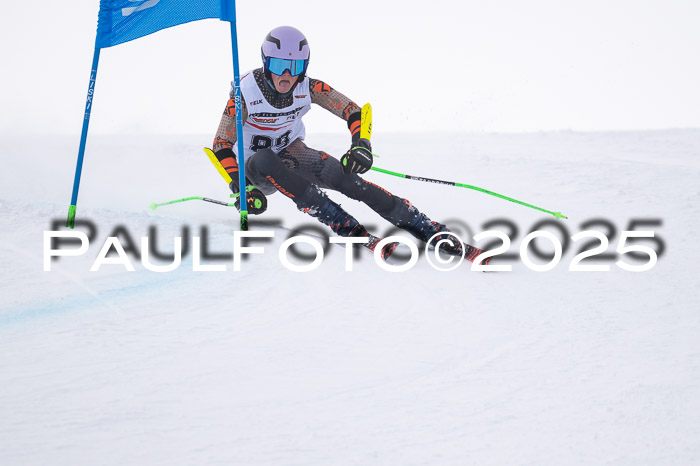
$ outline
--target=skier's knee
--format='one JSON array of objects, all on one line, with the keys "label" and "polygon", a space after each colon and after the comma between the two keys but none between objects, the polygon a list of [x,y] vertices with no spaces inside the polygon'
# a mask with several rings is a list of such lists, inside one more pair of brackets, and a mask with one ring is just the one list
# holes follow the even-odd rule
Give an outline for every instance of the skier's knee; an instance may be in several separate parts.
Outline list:
[{"label": "skier's knee", "polygon": [[356,175],[351,175],[349,176],[343,176],[339,184],[338,190],[348,197],[352,199],[360,201],[363,200],[365,193],[367,190],[365,185],[360,177]]}]

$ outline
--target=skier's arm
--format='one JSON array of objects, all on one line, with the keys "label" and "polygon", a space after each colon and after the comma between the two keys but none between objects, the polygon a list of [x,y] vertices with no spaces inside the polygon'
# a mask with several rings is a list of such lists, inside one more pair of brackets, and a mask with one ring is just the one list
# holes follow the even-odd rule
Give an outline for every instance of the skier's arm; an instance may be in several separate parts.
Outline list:
[{"label": "skier's arm", "polygon": [[[215,137],[213,143],[213,150],[219,160],[224,168],[229,174],[233,180],[238,180],[238,165],[235,154],[232,149],[237,141],[237,135],[235,105],[233,90],[231,94],[224,111]],[[247,111],[245,103],[241,96],[242,118],[244,122],[247,118]]]},{"label": "skier's arm", "polygon": [[[213,150],[217,158],[230,176],[232,180],[229,187],[233,193],[239,193],[240,189],[239,182],[239,166],[237,162],[236,156],[232,149],[237,141],[237,133],[234,93],[232,89],[230,98],[223,113],[213,144]],[[260,214],[266,211],[267,205],[267,201],[263,192],[256,188],[249,192],[246,197],[247,201],[247,211],[251,214]],[[242,118],[244,122],[247,118],[247,111],[244,100],[241,95]],[[240,210],[240,197],[235,202],[236,207]]]},{"label": "skier's arm", "polygon": [[359,140],[361,123],[360,119],[361,113],[361,109],[357,104],[341,93],[334,89],[324,82],[316,79],[310,78],[309,83],[310,88],[311,102],[320,106],[346,121],[351,133],[353,144]]},{"label": "skier's arm", "polygon": [[360,138],[361,120],[361,108],[347,97],[329,86],[321,80],[310,79],[311,101],[321,106],[346,121],[352,137],[351,148],[341,158],[341,169],[345,174],[358,173],[364,173],[370,169],[373,161],[373,157],[369,140]]}]

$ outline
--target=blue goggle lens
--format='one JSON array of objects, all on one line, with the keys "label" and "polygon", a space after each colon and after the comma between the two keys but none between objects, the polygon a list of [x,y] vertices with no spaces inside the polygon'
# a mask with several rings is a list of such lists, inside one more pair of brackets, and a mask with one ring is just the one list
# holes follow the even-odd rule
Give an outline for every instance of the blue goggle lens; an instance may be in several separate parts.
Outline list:
[{"label": "blue goggle lens", "polygon": [[304,72],[308,63],[308,60],[299,59],[295,60],[269,57],[266,60],[267,69],[273,74],[281,76],[284,72],[288,70],[292,76],[298,76]]}]

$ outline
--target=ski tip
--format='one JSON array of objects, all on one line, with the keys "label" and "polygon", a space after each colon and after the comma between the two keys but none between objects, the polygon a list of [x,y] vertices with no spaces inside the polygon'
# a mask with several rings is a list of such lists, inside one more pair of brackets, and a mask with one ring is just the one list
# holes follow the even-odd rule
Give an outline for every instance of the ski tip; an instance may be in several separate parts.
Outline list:
[{"label": "ski tip", "polygon": [[384,261],[387,261],[393,253],[399,243],[397,242],[393,242],[388,244],[383,247],[381,256]]}]

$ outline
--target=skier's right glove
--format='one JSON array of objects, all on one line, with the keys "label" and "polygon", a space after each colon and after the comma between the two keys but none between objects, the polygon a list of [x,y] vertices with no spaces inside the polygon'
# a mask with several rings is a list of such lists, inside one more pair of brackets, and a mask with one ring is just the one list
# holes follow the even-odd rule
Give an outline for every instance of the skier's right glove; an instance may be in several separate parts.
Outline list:
[{"label": "skier's right glove", "polygon": [[[252,185],[248,179],[246,179],[247,184],[246,195],[247,212],[250,214],[262,214],[267,208],[267,201],[266,197],[262,191]],[[240,192],[238,179],[233,179],[229,185],[229,187],[233,194],[239,194]],[[237,209],[240,211],[240,197],[239,195],[234,203]]]}]

